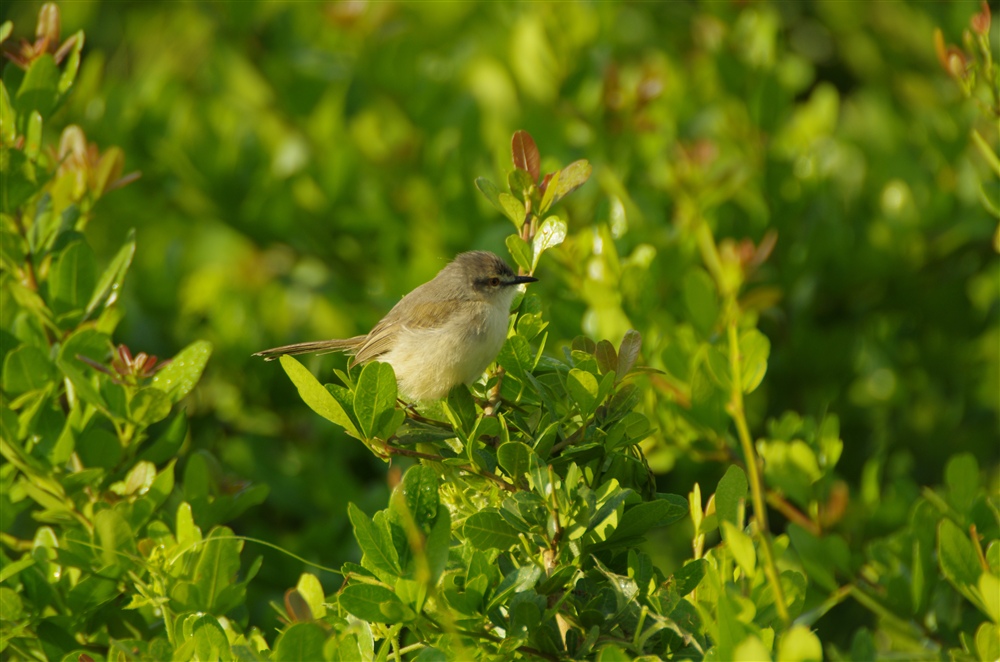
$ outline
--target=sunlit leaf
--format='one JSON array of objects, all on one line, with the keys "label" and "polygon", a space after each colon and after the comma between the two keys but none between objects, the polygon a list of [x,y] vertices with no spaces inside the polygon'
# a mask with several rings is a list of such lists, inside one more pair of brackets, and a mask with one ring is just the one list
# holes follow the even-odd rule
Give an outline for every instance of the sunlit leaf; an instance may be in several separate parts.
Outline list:
[{"label": "sunlit leaf", "polygon": [[290,356],[285,355],[280,357],[281,366],[297,389],[300,397],[313,411],[330,421],[342,427],[351,435],[360,438],[361,434],[337,399],[297,360]]},{"label": "sunlit leaf", "polygon": [[536,233],[532,243],[532,255],[531,270],[533,273],[543,252],[560,244],[565,240],[567,233],[567,224],[561,219],[554,216],[550,216],[543,221]]},{"label": "sunlit leaf", "polygon": [[152,380],[152,386],[166,393],[170,398],[171,402],[176,403],[189,393],[198,382],[212,352],[212,344],[204,340],[199,340],[190,344],[173,357],[170,363],[157,373]]}]

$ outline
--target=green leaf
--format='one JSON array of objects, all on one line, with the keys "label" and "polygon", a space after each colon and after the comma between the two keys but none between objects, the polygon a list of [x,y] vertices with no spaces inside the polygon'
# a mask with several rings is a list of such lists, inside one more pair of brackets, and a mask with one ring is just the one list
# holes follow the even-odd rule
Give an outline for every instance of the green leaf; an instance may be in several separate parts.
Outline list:
[{"label": "green leaf", "polygon": [[6,86],[0,80],[0,144],[8,145],[12,143],[16,137],[16,121],[17,117],[9,96]]},{"label": "green leaf", "polygon": [[719,523],[727,521],[739,527],[742,523],[739,515],[741,507],[747,496],[748,486],[746,476],[742,469],[735,465],[731,465],[719,483],[716,491],[715,504]]},{"label": "green leaf", "polygon": [[823,474],[814,450],[805,441],[795,440],[790,442],[765,440],[758,443],[758,448],[765,465],[765,476],[768,483],[788,496],[804,508],[808,508],[812,497],[812,486]]},{"label": "green leaf", "polygon": [[453,426],[465,436],[471,434],[475,426],[477,417],[475,403],[466,385],[457,385],[451,389],[443,406],[445,412]]},{"label": "green leaf", "polygon": [[507,550],[519,543],[519,538],[515,529],[510,525],[496,509],[489,509],[474,513],[466,519],[463,528],[463,534],[473,548],[482,550],[493,549]]},{"label": "green leaf", "polygon": [[0,154],[0,167],[2,167],[4,176],[0,178],[0,211],[11,213],[39,191],[44,183],[45,178],[41,173],[37,173],[34,165],[22,151],[11,149],[1,149]]},{"label": "green leaf", "polygon": [[38,111],[31,111],[28,118],[26,130],[26,136],[24,148],[25,155],[33,162],[37,161],[41,148],[43,118]]},{"label": "green leaf", "polygon": [[982,600],[985,614],[992,620],[994,624],[1000,624],[1000,578],[988,572],[984,571],[979,578],[977,587]]},{"label": "green leaf", "polygon": [[566,385],[569,395],[578,406],[583,417],[589,416],[594,410],[597,403],[598,383],[594,375],[586,371],[574,368],[568,373]]},{"label": "green leaf", "polygon": [[299,662],[307,660],[325,660],[324,648],[327,637],[325,630],[319,625],[315,623],[293,623],[280,634],[275,644],[274,654],[272,658],[275,662]]},{"label": "green leaf", "polygon": [[223,613],[229,609],[223,599],[223,591],[235,582],[236,576],[240,568],[240,555],[243,545],[242,540],[232,538],[233,532],[226,527],[217,527],[211,531],[201,546],[201,553],[195,568],[194,583],[198,588],[202,603],[198,609],[215,613]]},{"label": "green leaf", "polygon": [[365,365],[358,380],[354,397],[354,410],[362,433],[366,439],[378,438],[387,439],[395,430],[391,428],[393,423],[397,393],[397,385],[395,375],[390,364],[373,361]]},{"label": "green leaf", "polygon": [[440,479],[434,469],[428,466],[420,465],[413,465],[404,475],[401,487],[407,508],[417,524],[426,535],[429,531],[438,516],[440,503],[438,489]]},{"label": "green leaf", "polygon": [[524,201],[529,197],[529,193],[536,180],[532,180],[530,174],[521,168],[516,168],[508,174],[508,186],[512,195],[520,201]]},{"label": "green leaf", "polygon": [[983,622],[978,628],[975,635],[976,649],[978,653],[978,659],[983,660],[995,660],[1000,659],[1000,626],[987,622]]},{"label": "green leaf", "polygon": [[21,83],[16,96],[15,104],[19,117],[25,117],[33,110],[37,110],[43,117],[48,117],[55,108],[59,95],[58,89],[60,73],[51,54],[45,53],[32,62]]},{"label": "green leaf", "polygon": [[413,613],[399,599],[395,593],[387,588],[377,585],[356,583],[349,585],[342,590],[339,597],[339,603],[347,612],[360,619],[375,623],[392,623],[407,620],[406,616]]},{"label": "green leaf", "polygon": [[96,260],[90,247],[84,241],[75,241],[62,250],[54,262],[49,275],[49,300],[53,311],[59,314],[81,310],[85,305],[96,283]]},{"label": "green leaf", "polygon": [[106,565],[125,565],[128,560],[128,555],[136,555],[135,537],[133,532],[124,518],[117,510],[106,509],[98,512],[94,517],[94,527],[96,535],[102,550],[102,557]]},{"label": "green leaf", "polygon": [[630,662],[633,658],[620,648],[613,644],[605,644],[598,652],[596,658],[596,662]]},{"label": "green leaf", "polygon": [[[91,380],[77,367],[81,363],[77,360],[71,360],[67,356],[66,360],[58,359],[57,364],[59,368],[72,384],[78,397],[82,400],[94,406],[111,418],[117,418],[101,394],[94,386]],[[113,386],[109,380],[104,383]]]},{"label": "green leaf", "polygon": [[354,533],[363,554],[363,566],[380,574],[380,576],[397,577],[401,574],[397,553],[392,541],[387,539],[375,526],[371,519],[353,503],[348,503],[348,515],[354,529]]},{"label": "green leaf", "polygon": [[156,374],[152,381],[152,386],[159,389],[168,395],[172,403],[178,402],[192,390],[200,378],[206,364],[212,352],[212,344],[204,340],[199,340],[192,343],[179,352],[165,367]]},{"label": "green leaf", "polygon": [[447,508],[440,508],[438,514],[425,543],[425,552],[431,576],[429,581],[430,585],[434,585],[447,566],[451,545],[451,520],[450,513]]},{"label": "green leaf", "polygon": [[584,184],[589,178],[593,168],[587,160],[578,160],[553,174],[549,181],[542,199],[539,212],[541,214],[549,210],[551,206],[570,193]]},{"label": "green leaf", "polygon": [[620,522],[608,542],[613,542],[639,536],[643,536],[652,529],[669,525],[682,519],[687,515],[688,509],[687,499],[678,495],[665,494],[652,501],[641,503],[626,509],[623,514]]},{"label": "green leaf", "polygon": [[688,562],[673,575],[674,581],[674,585],[679,597],[685,597],[699,585],[705,574],[706,561],[703,559],[697,559]]},{"label": "green leaf", "polygon": [[777,658],[783,662],[823,662],[823,654],[821,642],[817,636],[806,627],[802,625],[794,625],[782,635],[779,641]]},{"label": "green leaf", "polygon": [[71,37],[74,41],[72,48],[63,66],[63,71],[60,77],[57,89],[60,94],[65,94],[71,87],[76,77],[79,67],[80,61],[80,57],[85,40],[84,32],[80,30]]},{"label": "green leaf", "polygon": [[541,256],[544,251],[559,245],[565,240],[567,233],[567,224],[561,219],[554,216],[550,216],[544,220],[537,230],[532,242],[532,253],[531,272],[534,272]]},{"label": "green leaf", "polygon": [[134,393],[129,403],[130,420],[141,426],[147,427],[166,418],[170,412],[172,404],[166,393],[154,387],[143,387]]},{"label": "green leaf", "polygon": [[507,213],[499,200],[499,196],[502,191],[491,181],[484,177],[480,177],[475,180],[475,184],[485,197],[496,209],[502,213]]},{"label": "green leaf", "polygon": [[72,362],[79,367],[84,367],[77,357],[82,356],[88,358],[97,363],[103,363],[107,361],[111,346],[111,340],[109,336],[90,327],[84,327],[76,330],[62,343],[58,357],[59,362]]},{"label": "green leaf", "polygon": [[[967,533],[949,519],[943,519],[940,523],[938,529],[938,557],[941,570],[946,579],[960,592],[968,597],[971,593],[971,587],[977,586],[979,578],[983,571],[973,544]],[[974,603],[978,602],[973,598]]]},{"label": "green leaf", "polygon": [[18,593],[11,589],[6,587],[0,587],[0,611],[3,615],[3,618],[6,623],[12,623],[22,618],[23,614],[23,603]]},{"label": "green leaf", "polygon": [[126,238],[126,242],[117,253],[100,278],[86,307],[85,313],[89,317],[103,302],[107,306],[114,304],[117,299],[122,283],[134,256],[136,245],[134,228],[129,230]]},{"label": "green leaf", "polygon": [[187,417],[183,411],[178,411],[172,417],[161,434],[146,448],[140,453],[139,459],[148,461],[158,464],[174,457],[180,449],[187,435],[188,427]]},{"label": "green leaf", "polygon": [[751,538],[731,522],[723,520],[721,524],[722,535],[737,564],[743,572],[745,577],[753,579],[756,568],[756,552]]},{"label": "green leaf", "polygon": [[325,594],[318,578],[314,574],[308,573],[303,573],[300,577],[296,587],[297,592],[302,596],[308,606],[313,617],[317,619],[321,619],[325,617],[326,613],[325,600]]},{"label": "green leaf", "polygon": [[503,212],[515,225],[519,232],[524,224],[526,217],[526,211],[524,203],[520,201],[514,196],[505,192],[498,193],[498,200]]},{"label": "green leaf", "polygon": [[512,257],[517,265],[526,272],[530,272],[532,268],[532,251],[526,241],[516,234],[507,235],[506,241],[506,245]]},{"label": "green leaf", "polygon": [[742,372],[741,383],[744,393],[751,393],[759,386],[765,376],[770,348],[770,340],[756,329],[750,329],[741,335],[739,341],[740,363]]},{"label": "green leaf", "polygon": [[3,391],[12,396],[42,388],[57,378],[58,373],[46,354],[39,348],[29,345],[22,345],[7,354],[3,366]]},{"label": "green leaf", "polygon": [[517,479],[526,475],[530,466],[530,458],[534,451],[526,444],[520,442],[510,441],[502,444],[497,451],[497,458],[499,466],[512,478],[516,481]]},{"label": "green leaf", "polygon": [[719,316],[719,307],[717,290],[714,282],[707,272],[699,267],[693,267],[686,274],[683,281],[683,290],[684,300],[690,314],[690,319],[697,330],[704,336],[710,335]]},{"label": "green leaf", "polygon": [[525,381],[527,373],[533,368],[534,358],[528,343],[522,336],[515,335],[508,338],[497,357],[497,362],[509,373],[521,381]]},{"label": "green leaf", "polygon": [[285,355],[278,360],[292,382],[296,387],[301,398],[312,410],[328,420],[342,427],[353,436],[361,439],[361,434],[337,399],[333,397],[299,361],[292,357]]},{"label": "green leaf", "polygon": [[226,633],[213,616],[207,614],[198,618],[191,627],[190,639],[194,642],[195,659],[204,660],[232,660],[232,654]]}]

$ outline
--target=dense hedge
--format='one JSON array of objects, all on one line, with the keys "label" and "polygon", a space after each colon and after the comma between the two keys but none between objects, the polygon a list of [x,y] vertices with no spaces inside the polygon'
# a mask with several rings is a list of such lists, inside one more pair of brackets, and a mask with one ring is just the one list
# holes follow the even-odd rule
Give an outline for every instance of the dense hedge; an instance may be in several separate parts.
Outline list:
[{"label": "dense hedge", "polygon": [[[3,6],[0,238],[0,455],[0,649],[5,659],[466,657],[744,659],[997,658],[1000,654],[1000,447],[1000,277],[997,32],[985,3],[99,3],[8,3]],[[509,340],[486,380],[408,417],[397,405],[386,365],[348,371],[339,355],[264,364],[249,354],[282,343],[359,334],[456,253],[475,248],[491,249],[540,279],[517,304]]]}]

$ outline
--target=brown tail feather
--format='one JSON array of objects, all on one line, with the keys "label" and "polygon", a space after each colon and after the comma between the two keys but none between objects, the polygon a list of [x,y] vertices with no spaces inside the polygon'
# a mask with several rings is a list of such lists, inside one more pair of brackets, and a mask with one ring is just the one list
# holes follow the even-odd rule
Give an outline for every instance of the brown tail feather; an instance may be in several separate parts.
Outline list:
[{"label": "brown tail feather", "polygon": [[347,339],[336,339],[298,343],[264,350],[252,355],[263,357],[265,361],[272,361],[283,355],[296,355],[309,353],[343,351],[351,353],[359,348],[365,340],[367,336],[357,336]]}]

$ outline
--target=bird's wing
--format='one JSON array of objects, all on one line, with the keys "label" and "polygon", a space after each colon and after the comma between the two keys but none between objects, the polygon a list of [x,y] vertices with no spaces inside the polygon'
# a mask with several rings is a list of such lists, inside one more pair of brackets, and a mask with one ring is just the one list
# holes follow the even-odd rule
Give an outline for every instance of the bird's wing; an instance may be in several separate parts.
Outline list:
[{"label": "bird's wing", "polygon": [[412,330],[433,329],[443,326],[459,302],[447,300],[432,302],[415,302],[407,307],[405,324],[398,311],[399,303],[375,326],[358,349],[352,361],[352,365],[366,362],[375,359],[392,349],[397,335],[402,329]]}]

